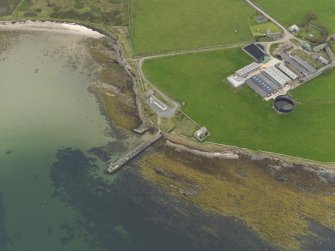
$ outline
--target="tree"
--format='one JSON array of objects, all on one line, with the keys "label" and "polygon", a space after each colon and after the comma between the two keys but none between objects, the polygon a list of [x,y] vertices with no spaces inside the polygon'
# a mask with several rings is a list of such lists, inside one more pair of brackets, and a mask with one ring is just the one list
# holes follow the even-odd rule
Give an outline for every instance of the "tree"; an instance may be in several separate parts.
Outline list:
[{"label": "tree", "polygon": [[306,14],[305,17],[306,22],[309,23],[312,21],[316,20],[317,18],[317,14],[313,12],[310,12]]}]

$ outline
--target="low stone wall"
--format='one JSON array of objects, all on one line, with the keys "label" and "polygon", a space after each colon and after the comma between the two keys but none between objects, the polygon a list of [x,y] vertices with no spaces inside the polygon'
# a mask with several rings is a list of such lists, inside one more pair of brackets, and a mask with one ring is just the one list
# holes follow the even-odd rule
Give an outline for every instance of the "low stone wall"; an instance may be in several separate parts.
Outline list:
[{"label": "low stone wall", "polygon": [[305,83],[323,74],[325,70],[332,69],[335,67],[335,61],[321,68],[316,72],[309,76],[304,79],[304,83]]}]

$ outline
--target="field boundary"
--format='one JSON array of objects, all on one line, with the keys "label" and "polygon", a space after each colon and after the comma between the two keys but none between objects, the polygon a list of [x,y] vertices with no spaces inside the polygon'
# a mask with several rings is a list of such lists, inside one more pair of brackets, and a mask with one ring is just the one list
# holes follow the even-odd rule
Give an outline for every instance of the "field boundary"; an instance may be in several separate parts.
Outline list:
[{"label": "field boundary", "polygon": [[182,55],[199,53],[209,51],[207,52],[233,48],[240,47],[242,47],[250,43],[254,42],[254,40],[249,40],[251,41],[244,41],[236,43],[224,44],[210,46],[193,48],[188,49],[184,49],[172,51],[163,51],[155,53],[151,53],[143,54],[136,56],[135,55],[135,59],[139,59],[146,58],[146,59],[162,57],[175,56]]},{"label": "field boundary", "polygon": [[335,168],[335,162],[328,162],[318,161],[301,157],[295,156],[279,153],[269,151],[261,150],[257,150],[243,147],[230,145],[226,144],[222,144],[209,141],[206,141],[200,144],[208,144],[220,146],[225,147],[240,149],[245,151],[263,154],[268,155],[270,155],[274,157],[289,159],[293,160],[297,162],[299,161],[300,162],[313,164],[330,165],[334,165]]}]

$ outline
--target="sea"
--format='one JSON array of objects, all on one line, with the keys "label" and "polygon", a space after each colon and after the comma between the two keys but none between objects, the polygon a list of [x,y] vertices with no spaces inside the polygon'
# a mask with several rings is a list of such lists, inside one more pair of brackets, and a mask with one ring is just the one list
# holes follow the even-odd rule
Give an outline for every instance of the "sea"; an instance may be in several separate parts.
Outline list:
[{"label": "sea", "polygon": [[[205,211],[186,201],[170,195],[164,190],[141,177],[136,159],[113,176],[105,174],[107,159],[115,160],[142,139],[135,134],[122,130],[106,118],[96,97],[87,88],[96,82],[95,67],[86,49],[83,36],[42,31],[24,32],[0,32],[0,211],[0,251],[100,251],[109,250],[113,251],[208,250],[276,250],[273,246],[265,241],[238,219],[215,214]],[[143,154],[150,154],[156,150],[152,147]]]}]

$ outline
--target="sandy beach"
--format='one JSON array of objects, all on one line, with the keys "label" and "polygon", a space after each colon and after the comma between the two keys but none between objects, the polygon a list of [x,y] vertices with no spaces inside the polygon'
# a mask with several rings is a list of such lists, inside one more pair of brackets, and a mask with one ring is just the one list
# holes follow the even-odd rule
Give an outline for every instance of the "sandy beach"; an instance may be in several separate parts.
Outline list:
[{"label": "sandy beach", "polygon": [[2,21],[0,24],[0,30],[4,30],[6,31],[10,30],[25,31],[44,31],[56,33],[61,33],[76,34],[81,35],[86,37],[99,38],[105,37],[104,35],[98,32],[88,28],[87,27],[72,23],[63,23],[47,21],[32,21],[18,22]]}]

